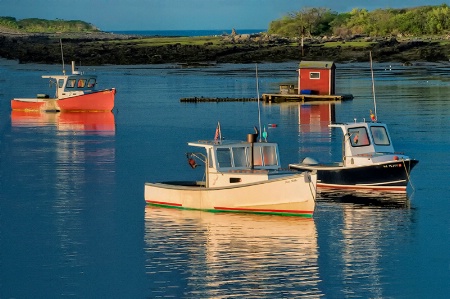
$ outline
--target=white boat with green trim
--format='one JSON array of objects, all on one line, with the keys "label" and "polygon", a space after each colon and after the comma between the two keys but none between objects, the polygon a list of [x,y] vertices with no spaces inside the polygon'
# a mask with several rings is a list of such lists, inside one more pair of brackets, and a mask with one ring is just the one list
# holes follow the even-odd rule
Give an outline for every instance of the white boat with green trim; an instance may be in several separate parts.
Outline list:
[{"label": "white boat with green trim", "polygon": [[194,168],[198,166],[197,161],[201,161],[205,168],[204,179],[200,181],[177,181],[153,183],[145,183],[144,197],[147,204],[175,208],[201,210],[213,212],[240,212],[312,217],[315,209],[316,187],[317,176],[315,172],[298,172],[281,168],[278,146],[276,143],[256,141],[257,134],[249,134],[246,141],[239,141],[217,140],[189,142],[189,146],[205,149],[204,151],[187,153],[188,163]]}]

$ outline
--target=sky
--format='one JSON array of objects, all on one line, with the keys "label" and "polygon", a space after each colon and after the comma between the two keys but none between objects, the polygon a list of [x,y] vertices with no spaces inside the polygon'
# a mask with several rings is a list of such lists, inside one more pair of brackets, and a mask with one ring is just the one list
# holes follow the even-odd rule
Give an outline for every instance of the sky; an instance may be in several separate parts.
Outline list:
[{"label": "sky", "polygon": [[69,20],[81,20],[92,24],[103,31],[148,30],[204,30],[259,29],[267,29],[271,21],[279,19],[289,13],[312,7],[325,7],[337,12],[348,12],[355,8],[364,8],[370,11],[379,8],[402,8],[426,5],[438,5],[445,4],[450,5],[450,0],[371,0],[367,1],[343,0],[332,1],[328,0],[248,0],[0,0],[0,16],[14,17],[19,20],[27,18],[38,18],[50,20],[58,19]]}]

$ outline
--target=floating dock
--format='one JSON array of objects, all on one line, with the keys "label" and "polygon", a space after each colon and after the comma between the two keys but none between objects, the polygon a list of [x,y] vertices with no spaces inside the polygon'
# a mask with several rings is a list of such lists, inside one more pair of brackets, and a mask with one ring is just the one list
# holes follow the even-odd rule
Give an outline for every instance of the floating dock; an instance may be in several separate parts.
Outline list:
[{"label": "floating dock", "polygon": [[250,102],[257,101],[257,98],[229,98],[205,97],[190,97],[188,98],[182,98],[181,97],[180,102],[192,103],[207,102]]},{"label": "floating dock", "polygon": [[354,96],[350,94],[344,95],[323,95],[301,94],[284,94],[278,93],[280,94],[262,94],[262,101],[269,103],[293,102],[309,102],[332,101],[339,101],[352,100]]},{"label": "floating dock", "polygon": [[[296,102],[320,102],[352,100],[354,95],[317,95],[295,94],[262,94],[261,101],[268,103]],[[213,102],[252,102],[257,101],[257,98],[233,98],[203,97],[191,97],[187,98],[181,98],[180,102],[190,103]]]}]

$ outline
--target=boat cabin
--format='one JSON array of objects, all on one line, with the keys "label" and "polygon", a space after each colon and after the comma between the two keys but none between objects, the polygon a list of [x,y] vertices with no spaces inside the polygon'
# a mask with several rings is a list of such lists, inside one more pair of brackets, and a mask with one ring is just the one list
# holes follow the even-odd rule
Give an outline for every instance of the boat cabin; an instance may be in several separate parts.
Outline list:
[{"label": "boat cabin", "polygon": [[341,128],[344,136],[343,145],[343,162],[345,166],[356,165],[363,165],[370,160],[375,161],[377,156],[382,156],[386,157],[390,154],[395,155],[394,149],[386,124],[374,122],[366,123],[368,122],[354,122],[356,123],[344,124],[331,124],[329,127]]},{"label": "boat cabin", "polygon": [[56,85],[56,93],[55,98],[61,99],[85,94],[93,92],[95,89],[97,81],[97,75],[86,75],[78,71],[76,71],[75,66],[73,61],[72,64],[72,75],[51,75],[49,76],[45,75],[41,77],[50,79],[51,83]]},{"label": "boat cabin", "polygon": [[[280,163],[278,147],[276,143],[262,142],[250,142],[222,140],[224,141],[207,141],[189,142],[188,145],[196,147],[200,147],[206,149],[206,155],[199,153],[188,153],[188,156],[193,155],[198,158],[202,157],[202,160],[205,164],[206,187],[220,187],[229,186],[235,184],[243,184],[266,180],[269,178],[269,172],[280,169]],[[194,167],[191,163],[191,161],[188,162]]]}]

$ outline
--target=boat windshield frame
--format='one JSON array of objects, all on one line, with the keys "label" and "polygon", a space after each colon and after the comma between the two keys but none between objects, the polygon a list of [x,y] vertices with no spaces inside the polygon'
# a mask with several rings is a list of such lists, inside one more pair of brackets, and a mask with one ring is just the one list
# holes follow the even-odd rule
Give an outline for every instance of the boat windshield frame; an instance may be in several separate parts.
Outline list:
[{"label": "boat windshield frame", "polygon": [[208,142],[203,141],[195,143],[188,143],[192,146],[197,146],[204,147],[206,150],[208,162],[208,167],[210,170],[215,169],[216,171],[223,172],[237,170],[255,169],[270,170],[276,170],[281,168],[280,163],[278,146],[276,143],[264,142],[257,142],[253,143],[237,141],[233,142]]}]

